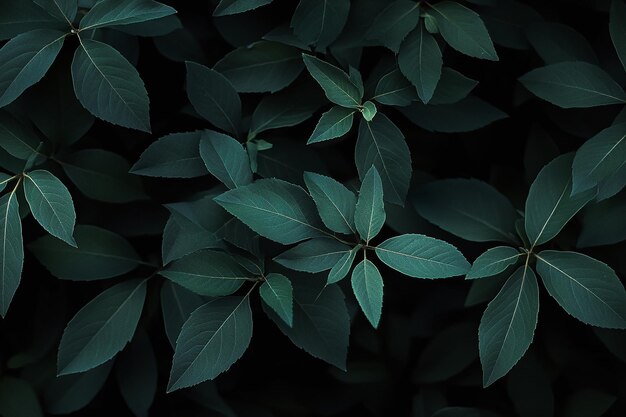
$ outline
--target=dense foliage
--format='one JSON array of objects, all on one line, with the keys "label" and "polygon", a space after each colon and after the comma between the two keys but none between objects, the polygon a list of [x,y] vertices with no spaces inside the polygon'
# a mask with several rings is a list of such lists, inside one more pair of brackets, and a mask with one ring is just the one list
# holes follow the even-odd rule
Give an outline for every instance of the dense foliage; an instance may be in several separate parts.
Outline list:
[{"label": "dense foliage", "polygon": [[219,416],[514,416],[525,417],[626,415],[626,292],[620,277],[626,276],[626,6],[623,0],[520,2],[509,0],[425,1],[389,0],[227,0],[203,2],[136,0],[0,0],[0,415],[6,417],[54,415]]}]

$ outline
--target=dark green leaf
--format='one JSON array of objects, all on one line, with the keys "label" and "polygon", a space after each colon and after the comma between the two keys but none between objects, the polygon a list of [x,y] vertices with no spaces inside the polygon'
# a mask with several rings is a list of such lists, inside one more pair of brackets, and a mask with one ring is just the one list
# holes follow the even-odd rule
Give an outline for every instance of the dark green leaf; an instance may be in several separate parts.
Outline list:
[{"label": "dark green leaf", "polygon": [[330,140],[343,136],[351,129],[353,122],[353,116],[356,110],[351,109],[338,106],[334,106],[322,115],[313,132],[307,142],[309,144]]},{"label": "dark green leaf", "polygon": [[354,294],[361,308],[368,320],[374,328],[377,328],[379,323],[382,309],[383,299],[383,281],[379,271],[371,261],[365,259],[357,264],[352,273],[351,282]]},{"label": "dark green leaf", "polygon": [[414,29],[418,22],[420,14],[419,3],[406,0],[397,0],[392,2],[379,13],[370,27],[366,38],[376,40],[391,50],[397,53],[404,38]]},{"label": "dark green leaf", "polygon": [[417,28],[407,36],[401,45],[398,55],[398,64],[401,71],[406,78],[410,80],[415,87],[418,95],[422,102],[426,104],[430,101],[434,94],[438,83],[441,77],[443,63],[441,51],[434,37],[426,31],[423,24],[419,24]]},{"label": "dark green leaf", "polygon": [[78,0],[34,0],[35,3],[59,20],[71,26],[71,25],[75,18],[78,10]]},{"label": "dark green leaf", "polygon": [[467,274],[465,279],[474,279],[494,276],[503,272],[511,266],[517,264],[524,254],[511,247],[499,246],[498,247],[492,248],[483,253],[475,260]]},{"label": "dark green leaf", "polygon": [[356,108],[360,106],[362,97],[358,88],[343,70],[317,58],[311,55],[303,54],[302,58],[310,74],[318,83],[324,91],[327,98],[332,102],[341,106],[349,108]]},{"label": "dark green leaf", "polygon": [[43,413],[36,393],[31,385],[25,380],[12,377],[7,375],[0,378],[0,414],[4,417],[43,417]]},{"label": "dark green leaf", "polygon": [[413,101],[418,99],[417,93],[414,85],[404,77],[399,69],[394,69],[381,77],[376,86],[375,95],[371,98],[385,105],[404,106],[408,106]]},{"label": "dark green leaf", "polygon": [[374,165],[367,172],[363,180],[360,188],[358,200],[355,211],[354,218],[355,225],[360,237],[367,242],[374,238],[381,230],[385,222],[386,217],[384,208],[383,193],[383,187],[381,179]]},{"label": "dark green leaf", "polygon": [[570,27],[559,23],[543,22],[536,22],[529,26],[526,32],[528,39],[537,53],[547,65],[565,61],[582,61],[597,65],[598,60],[596,55],[588,41],[579,33]]},{"label": "dark green leaf", "polygon": [[0,110],[0,147],[16,158],[24,160],[28,160],[33,154],[38,153],[37,149],[40,142],[36,134],[31,128],[17,120],[7,112]]},{"label": "dark green leaf", "polygon": [[57,29],[61,30],[68,27],[66,22],[61,22],[33,2],[21,0],[3,0],[0,4],[0,39],[4,40],[9,39],[26,32],[37,29]]},{"label": "dark green leaf", "polygon": [[356,246],[342,256],[332,268],[329,273],[327,280],[327,284],[332,284],[337,282],[341,280],[346,277],[351,268],[357,253],[361,247],[360,246]]},{"label": "dark green leaf", "polygon": [[346,22],[350,8],[350,0],[300,0],[300,1],[294,12],[290,25],[293,29],[295,35],[307,45],[315,45],[317,49],[322,50],[332,43],[340,34]]},{"label": "dark green leaf", "polygon": [[170,281],[165,281],[161,289],[160,297],[162,313],[165,328],[165,332],[172,347],[175,348],[177,338],[184,324],[194,310],[204,304],[203,298],[192,292]]},{"label": "dark green leaf", "polygon": [[304,180],[309,191],[316,205],[322,221],[330,229],[336,232],[346,234],[354,234],[356,231],[354,224],[354,220],[356,201],[355,195],[341,183],[327,176],[309,172],[305,172],[304,176]]},{"label": "dark green leaf", "polygon": [[247,153],[239,142],[229,136],[213,131],[205,131],[202,135],[200,143],[200,154],[209,172],[217,178],[230,189],[246,185],[252,182],[252,174]]},{"label": "dark green leaf", "polygon": [[626,240],[626,207],[626,193],[622,193],[617,196],[608,200],[603,201],[598,204],[588,206],[583,213],[582,220],[582,229],[578,238],[577,247],[588,247],[612,244]]},{"label": "dark green leaf", "polygon": [[265,304],[271,308],[290,328],[293,324],[293,289],[291,283],[288,278],[281,274],[271,273],[266,278],[264,282],[259,289],[261,297]]},{"label": "dark green leaf", "polygon": [[128,25],[147,21],[162,18],[169,15],[175,14],[176,10],[164,4],[150,0],[101,0],[80,20],[80,30],[82,31],[101,27],[112,26]]},{"label": "dark green leaf", "polygon": [[0,197],[0,233],[3,237],[0,243],[0,315],[5,318],[11,302],[20,282],[24,258],[21,221],[19,211],[19,206],[17,196],[13,191]]},{"label": "dark green leaf", "polygon": [[288,268],[295,270],[312,273],[316,273],[331,269],[335,264],[341,260],[344,255],[351,251],[350,247],[332,238],[317,238],[301,243],[293,248],[286,251],[274,258],[276,262]]},{"label": "dark green leaf", "polygon": [[611,4],[609,26],[610,33],[613,44],[617,52],[617,54],[625,70],[626,70],[626,6],[622,0],[613,0]]},{"label": "dark green leaf", "polygon": [[459,72],[447,67],[442,68],[441,78],[437,84],[437,87],[431,100],[430,99],[430,104],[453,104],[465,99],[468,95],[477,85],[478,81],[469,78],[460,73]]},{"label": "dark green leaf", "polygon": [[214,16],[223,16],[236,14],[246,12],[268,4],[274,0],[221,0],[217,6],[213,13]]}]

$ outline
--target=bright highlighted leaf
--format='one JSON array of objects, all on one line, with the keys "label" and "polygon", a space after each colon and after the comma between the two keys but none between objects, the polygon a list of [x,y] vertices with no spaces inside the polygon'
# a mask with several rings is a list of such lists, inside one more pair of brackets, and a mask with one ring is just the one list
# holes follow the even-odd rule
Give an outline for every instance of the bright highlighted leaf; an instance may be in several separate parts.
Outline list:
[{"label": "bright highlighted leaf", "polygon": [[344,185],[329,177],[311,172],[305,172],[304,176],[304,180],[309,191],[316,205],[321,218],[324,224],[330,229],[336,232],[346,234],[354,234],[356,231],[354,224],[354,219],[356,202],[356,198],[353,192],[347,189]]},{"label": "bright highlighted leaf", "polygon": [[267,276],[265,281],[259,289],[261,297],[266,305],[273,309],[285,323],[291,327],[293,324],[293,291],[291,283],[288,278],[280,274],[272,273]]},{"label": "bright highlighted leaf", "polygon": [[337,282],[341,280],[346,277],[352,266],[354,262],[357,253],[361,247],[357,246],[353,248],[348,252],[344,254],[332,268],[329,273],[327,279],[327,284],[332,284]]},{"label": "bright highlighted leaf", "polygon": [[368,171],[362,182],[355,211],[355,225],[360,237],[367,242],[368,242],[378,234],[384,225],[386,216],[385,214],[383,196],[383,188],[381,178],[376,169],[373,165]]},{"label": "bright highlighted leaf", "polygon": [[335,106],[322,115],[307,143],[310,144],[333,139],[343,136],[351,129],[353,122],[353,116],[356,110],[346,108],[339,106]]},{"label": "bright highlighted leaf", "polygon": [[358,88],[344,71],[328,63],[310,55],[303,54],[302,58],[309,72],[322,88],[330,101],[341,106],[349,108],[356,108],[360,105],[362,96]]},{"label": "bright highlighted leaf", "polygon": [[150,0],[104,0],[99,2],[80,20],[80,29],[85,30],[109,26],[129,25],[162,18],[176,13],[176,10],[164,4]]},{"label": "bright highlighted leaf", "polygon": [[200,143],[200,154],[209,172],[217,178],[230,189],[236,188],[240,186],[246,185],[252,182],[252,174],[247,153],[241,144],[234,139],[228,136],[217,132],[209,131],[205,131],[202,136]]},{"label": "bright highlighted leaf", "polygon": [[443,63],[441,51],[434,37],[426,31],[423,24],[419,24],[417,28],[407,36],[407,38],[403,41],[398,54],[398,64],[402,73],[415,87],[419,96],[423,103],[428,103],[432,98],[441,77]]},{"label": "bright highlighted leaf", "polygon": [[354,294],[361,308],[368,320],[374,328],[377,328],[379,323],[382,309],[383,297],[383,282],[382,277],[376,267],[371,261],[365,259],[357,264],[352,273],[351,281]]},{"label": "bright highlighted leaf", "polygon": [[492,248],[483,253],[475,260],[467,274],[465,279],[474,279],[493,276],[505,271],[509,267],[516,264],[521,259],[524,254],[511,247],[499,246],[498,247]]},{"label": "bright highlighted leaf", "polygon": [[316,273],[331,269],[338,262],[352,249],[350,247],[332,238],[317,238],[301,243],[293,248],[286,251],[274,258],[276,262],[288,268],[300,271],[312,273]]},{"label": "bright highlighted leaf", "polygon": [[376,106],[373,102],[369,101],[366,101],[363,105],[361,112],[363,116],[363,117],[367,122],[371,122],[372,120],[375,116],[377,112],[377,110]]},{"label": "bright highlighted leaf", "polygon": [[10,192],[0,197],[0,235],[2,238],[0,241],[0,316],[5,317],[15,293],[20,283],[24,257],[22,235],[22,229],[17,196],[14,192]]}]

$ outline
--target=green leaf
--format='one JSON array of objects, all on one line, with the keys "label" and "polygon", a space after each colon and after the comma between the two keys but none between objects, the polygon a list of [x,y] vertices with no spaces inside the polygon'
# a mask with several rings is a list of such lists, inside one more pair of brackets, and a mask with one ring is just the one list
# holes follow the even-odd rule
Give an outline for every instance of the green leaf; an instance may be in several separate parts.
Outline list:
[{"label": "green leaf", "polygon": [[34,131],[28,126],[15,119],[11,114],[5,111],[0,111],[0,147],[12,156],[23,160],[27,160],[34,154],[38,153],[37,149],[40,143],[39,139]]},{"label": "green leaf", "polygon": [[336,283],[346,277],[352,266],[357,253],[361,246],[356,246],[342,256],[332,268],[329,273],[327,279],[327,285]]},{"label": "green leaf", "polygon": [[354,294],[361,308],[368,320],[374,328],[377,328],[379,323],[382,309],[383,299],[383,281],[379,271],[371,261],[365,259],[357,264],[352,273],[351,282]]},{"label": "green leaf", "polygon": [[470,268],[470,265],[462,254],[453,246],[443,241],[419,234],[405,234],[390,238],[378,245],[375,250],[379,259],[388,266],[410,277],[434,279],[451,277],[466,274]]},{"label": "green leaf", "polygon": [[626,123],[619,123],[611,126],[603,130],[585,142],[576,153],[572,166],[572,178],[573,182],[571,192],[575,194],[579,192],[591,189],[600,184],[604,180],[618,172],[626,160]]},{"label": "green leaf", "polygon": [[81,192],[88,197],[100,201],[114,203],[126,203],[147,198],[139,179],[128,174],[131,165],[118,154],[100,149],[84,149],[64,156],[57,160],[61,165],[65,173]]},{"label": "green leaf", "polygon": [[450,1],[444,1],[430,6],[432,12],[432,16],[436,19],[438,29],[445,41],[453,48],[462,53],[473,57],[495,61],[497,61],[498,57],[488,32],[483,22],[478,14],[458,3]]},{"label": "green leaf", "polygon": [[394,123],[383,114],[379,114],[371,123],[361,119],[355,151],[355,160],[360,179],[363,179],[370,168],[374,166],[380,174],[383,186],[385,200],[394,204],[403,205],[408,191],[411,174],[411,155],[402,133]]},{"label": "green leaf", "polygon": [[199,149],[201,138],[205,131],[197,131],[193,132],[173,133],[162,137],[148,146],[148,147],[141,155],[139,159],[132,167],[130,172],[138,175],[154,177],[183,178],[191,178],[206,175],[207,171],[206,166],[201,158]]},{"label": "green leaf", "polygon": [[622,193],[615,197],[587,207],[583,213],[582,220],[582,229],[577,241],[577,248],[614,244],[626,240],[626,216],[623,215],[626,211],[626,193]]},{"label": "green leaf", "polygon": [[443,62],[441,51],[434,37],[426,31],[423,24],[419,24],[417,28],[408,35],[401,45],[398,55],[398,62],[399,68],[404,76],[415,86],[418,95],[422,102],[426,104],[430,101],[434,94],[438,83],[441,77]]},{"label": "green leaf", "polygon": [[50,234],[64,241],[70,245],[76,247],[76,243],[73,236],[74,228],[76,217],[72,198],[68,190],[59,179],[49,172],[44,170],[36,170],[24,174],[24,192],[29,206],[34,217],[41,226]]},{"label": "green leaf", "polygon": [[[515,221],[519,216],[510,201],[491,185],[475,179],[447,179],[432,182],[419,187],[413,196],[412,201],[416,209],[421,216],[445,230],[464,239],[477,242],[494,241],[517,243],[515,232]],[[472,204],[467,203],[472,200]]]},{"label": "green leaf", "polygon": [[291,244],[309,238],[322,236],[319,219],[313,201],[302,188],[278,179],[263,179],[246,186],[229,191],[215,198],[215,201],[253,230],[264,237],[283,244]]},{"label": "green leaf", "polygon": [[415,87],[411,82],[407,80],[399,69],[394,69],[381,77],[376,86],[374,98],[373,96],[372,99],[386,105],[401,106],[407,106],[411,104],[411,102],[417,100],[418,98]]},{"label": "green leaf", "polygon": [[237,14],[249,11],[265,5],[269,4],[274,0],[221,0],[214,11],[212,16],[223,16]]},{"label": "green leaf", "polygon": [[332,102],[341,106],[349,108],[357,108],[360,106],[362,97],[358,88],[343,70],[317,58],[311,55],[303,54],[302,58],[307,69],[311,75],[323,89],[327,98]]},{"label": "green leaf", "polygon": [[472,90],[478,85],[478,81],[469,78],[460,73],[459,72],[447,67],[443,67],[440,79],[435,90],[434,94],[429,103],[438,105],[445,104],[453,104],[465,99]]},{"label": "green leaf", "polygon": [[236,49],[225,56],[215,64],[214,69],[224,75],[238,92],[245,93],[276,92],[288,86],[296,79],[303,69],[299,50],[293,47],[274,42],[260,41],[249,46]]},{"label": "green leaf", "polygon": [[252,182],[252,174],[247,153],[241,144],[236,140],[226,135],[217,132],[209,131],[205,131],[202,136],[200,143],[200,154],[209,172],[223,183],[230,189],[246,185]]},{"label": "green leaf", "polygon": [[176,10],[164,4],[150,0],[104,0],[99,2],[81,19],[79,27],[81,31],[103,27],[112,26],[128,25],[148,21],[165,17],[176,13]]},{"label": "green leaf", "polygon": [[0,316],[5,317],[15,293],[20,283],[24,257],[22,235],[22,231],[18,200],[15,192],[10,192],[0,197],[0,233],[3,238],[0,241]]},{"label": "green leaf", "polygon": [[24,33],[17,36],[2,46],[0,50],[0,107],[4,107],[15,100],[27,89],[41,80],[51,66],[62,47],[66,34],[59,31],[40,29]]},{"label": "green leaf", "polygon": [[532,70],[518,79],[531,93],[542,99],[562,108],[583,108],[622,103],[626,103],[626,93],[605,71],[595,65],[579,61],[568,61],[550,65]]},{"label": "green leaf", "polygon": [[353,122],[353,116],[356,110],[346,108],[339,106],[334,106],[322,115],[313,132],[306,143],[311,144],[337,138],[343,136],[351,129]]},{"label": "green leaf", "polygon": [[241,119],[241,102],[239,96],[227,78],[218,72],[199,64],[188,62],[186,63],[187,73],[187,93],[191,103],[196,111],[204,118],[219,128],[236,135],[240,129]]},{"label": "green leaf", "polygon": [[565,61],[584,61],[593,64],[597,64],[598,60],[594,50],[585,37],[570,27],[559,23],[545,22],[534,22],[525,31],[528,39],[537,53],[547,65]]},{"label": "green leaf", "polygon": [[43,413],[36,393],[31,385],[25,380],[12,377],[7,375],[0,378],[0,414],[4,417],[43,417]]},{"label": "green leaf", "polygon": [[474,279],[494,276],[503,272],[511,266],[517,264],[519,260],[524,254],[511,247],[503,246],[498,246],[488,250],[479,256],[472,265],[465,278],[468,279]]},{"label": "green leaf", "polygon": [[416,26],[419,20],[420,12],[419,3],[413,1],[403,0],[397,0],[392,2],[378,14],[369,28],[367,35],[367,39],[376,40],[391,50],[397,53],[403,40]]},{"label": "green leaf", "polygon": [[508,373],[524,354],[532,342],[537,322],[539,307],[539,297],[537,281],[534,273],[527,264],[515,271],[506,282],[496,297],[490,302],[481,319],[479,330],[479,347],[480,359],[483,370],[483,386],[486,387]]},{"label": "green leaf", "polygon": [[300,0],[292,17],[290,25],[295,35],[307,45],[315,45],[317,50],[322,50],[332,43],[340,34],[347,20],[350,9],[350,0]]},{"label": "green leaf", "polygon": [[584,323],[600,327],[626,329],[626,291],[614,271],[604,263],[582,254],[574,252],[548,251],[541,251],[537,256],[537,270],[548,292],[566,312]]},{"label": "green leaf", "polygon": [[67,22],[61,22],[33,2],[20,0],[3,0],[0,4],[0,39],[3,40],[12,38],[29,31],[39,29],[55,29],[62,30],[67,28]]},{"label": "green leaf", "polygon": [[322,175],[310,172],[304,172],[304,180],[311,196],[313,198],[322,221],[328,228],[336,232],[346,234],[354,234],[356,231],[354,224],[354,219],[356,202],[356,198],[353,192],[348,189],[342,184],[332,178]]},{"label": "green leaf", "polygon": [[626,6],[622,0],[613,0],[611,4],[609,24],[609,29],[612,41],[618,56],[625,70],[626,70]]},{"label": "green leaf", "polygon": [[34,0],[35,3],[59,20],[71,26],[71,25],[75,18],[78,10],[78,0]]},{"label": "green leaf", "polygon": [[71,247],[50,236],[45,236],[36,240],[29,245],[29,249],[33,251],[38,260],[49,270],[51,274],[58,278],[76,281],[89,281],[110,278],[122,275],[133,270],[142,262],[135,250],[126,239],[114,233],[96,226],[84,225],[78,225],[75,230],[76,248]]},{"label": "green leaf", "polygon": [[213,379],[226,370],[243,355],[251,340],[253,323],[248,296],[242,297],[229,296],[214,299],[195,310],[184,324],[177,341],[173,362],[167,389],[168,392],[195,385],[202,382]]},{"label": "green leaf", "polygon": [[199,295],[215,297],[229,295],[238,290],[245,281],[252,279],[251,274],[238,263],[233,256],[221,252],[206,250],[208,251],[199,251],[172,262],[165,267],[159,274]]},{"label": "green leaf", "polygon": [[360,189],[354,217],[356,228],[361,238],[368,242],[378,234],[384,225],[386,217],[385,213],[383,197],[383,188],[382,181],[375,167],[372,165],[363,179]]},{"label": "green leaf", "polygon": [[102,292],[80,310],[76,314],[68,324],[63,333],[59,347],[58,358],[58,375],[64,375],[83,372],[102,364],[115,356],[132,339],[143,308],[146,292],[146,280],[135,279],[122,282]]},{"label": "green leaf", "polygon": [[545,243],[554,238],[577,212],[595,196],[596,190],[590,190],[571,196],[572,183],[571,174],[571,168],[574,155],[570,153],[558,157],[544,167],[537,176],[530,188],[525,207],[525,229],[532,247]]},{"label": "green leaf", "polygon": [[375,116],[377,112],[377,110],[376,106],[373,102],[369,101],[367,101],[362,105],[364,106],[360,109],[364,119],[368,122],[371,122],[372,120]]},{"label": "green leaf", "polygon": [[204,299],[196,294],[170,281],[165,281],[162,286],[160,294],[161,307],[164,325],[166,334],[171,346],[175,349],[176,341],[184,324],[194,310],[204,304]]},{"label": "green leaf", "polygon": [[317,238],[301,243],[293,248],[286,251],[274,258],[276,262],[290,269],[312,273],[316,273],[331,269],[341,258],[351,250],[350,247],[332,238]]},{"label": "green leaf", "polygon": [[293,324],[293,289],[291,283],[288,278],[283,275],[275,273],[271,273],[266,278],[264,282],[259,289],[261,297],[265,304],[269,307],[291,328]]},{"label": "green leaf", "polygon": [[[95,116],[110,123],[150,133],[149,99],[142,80],[136,70],[117,50],[106,44],[93,40],[81,38],[80,46],[76,50],[72,64],[72,74],[75,94],[82,105]],[[99,94],[92,94],[95,90]]]}]

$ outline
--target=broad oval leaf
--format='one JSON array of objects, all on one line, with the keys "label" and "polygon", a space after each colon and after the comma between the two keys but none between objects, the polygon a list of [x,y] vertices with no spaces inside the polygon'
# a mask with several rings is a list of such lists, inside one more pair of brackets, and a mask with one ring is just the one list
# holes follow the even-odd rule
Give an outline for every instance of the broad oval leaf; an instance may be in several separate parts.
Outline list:
[{"label": "broad oval leaf", "polygon": [[82,31],[101,27],[126,25],[144,22],[165,17],[176,13],[176,10],[164,4],[150,0],[104,0],[96,3],[80,21],[80,30]]},{"label": "broad oval leaf", "polygon": [[377,328],[379,323],[382,310],[383,298],[383,279],[375,265],[367,259],[365,259],[357,264],[352,273],[351,282],[354,294],[360,306],[366,317],[373,327]]},{"label": "broad oval leaf", "polygon": [[363,180],[360,188],[358,200],[355,211],[355,225],[360,237],[368,242],[378,234],[384,225],[386,218],[383,197],[383,188],[382,181],[374,165],[368,171]]},{"label": "broad oval leaf", "polygon": [[300,0],[292,17],[290,25],[293,29],[294,34],[307,45],[315,45],[317,49],[321,49],[325,48],[333,42],[340,34],[347,20],[350,9],[350,0]]},{"label": "broad oval leaf", "polygon": [[404,234],[386,240],[376,247],[375,251],[379,259],[388,266],[410,277],[432,279],[452,277],[466,274],[469,269],[470,265],[462,254],[453,246],[443,241],[419,234]]},{"label": "broad oval leaf", "polygon": [[146,292],[146,280],[135,279],[122,282],[104,291],[83,307],[70,321],[65,329],[59,346],[58,357],[58,376],[87,371],[107,361],[116,355],[132,339],[143,308]]},{"label": "broad oval leaf", "polygon": [[317,238],[301,243],[293,248],[286,251],[274,258],[276,262],[288,268],[295,270],[312,273],[316,273],[331,269],[335,264],[341,260],[344,255],[351,251],[350,247],[332,238]]},{"label": "broad oval leaf", "polygon": [[418,95],[422,102],[426,104],[430,101],[434,94],[438,83],[441,77],[443,63],[441,51],[434,37],[426,31],[423,24],[419,24],[417,28],[407,36],[407,37],[402,43],[398,55],[398,65],[403,75],[415,86]]},{"label": "broad oval leaf", "polygon": [[274,310],[274,311],[290,328],[293,324],[293,289],[291,283],[288,278],[283,275],[275,273],[270,273],[267,277],[259,289],[261,297],[265,304]]},{"label": "broad oval leaf", "polygon": [[0,197],[0,234],[2,238],[0,241],[0,316],[5,317],[15,293],[20,283],[24,258],[21,221],[17,196],[14,192],[10,192]]},{"label": "broad oval leaf", "polygon": [[304,176],[304,181],[316,205],[322,221],[330,229],[336,232],[346,234],[354,234],[356,231],[354,224],[355,209],[357,200],[353,192],[348,189],[342,184],[332,178],[322,175],[305,171]]},{"label": "broad oval leaf", "polygon": [[358,108],[361,103],[362,95],[358,88],[344,71],[337,67],[315,57],[311,55],[303,54],[302,58],[307,69],[311,75],[323,89],[328,100],[338,105],[349,108]]},{"label": "broad oval leaf", "polygon": [[420,12],[419,3],[406,0],[397,0],[392,2],[378,14],[369,28],[367,35],[368,39],[376,40],[391,50],[397,53],[403,40],[416,26],[419,20]]},{"label": "broad oval leaf", "polygon": [[353,117],[356,110],[351,109],[338,106],[334,106],[322,115],[309,139],[308,138],[307,144],[311,144],[338,138],[346,134],[351,129],[353,122]]},{"label": "broad oval leaf", "polygon": [[161,308],[166,335],[173,349],[175,347],[176,341],[184,324],[194,310],[204,304],[205,300],[200,296],[186,289],[179,285],[167,280],[162,285],[160,294]]},{"label": "broad oval leaf", "polygon": [[217,178],[230,189],[246,185],[252,182],[252,173],[250,167],[248,155],[242,145],[236,140],[231,137],[217,132],[209,131],[205,131],[202,136],[200,143],[200,154],[209,172]]},{"label": "broad oval leaf", "polygon": [[492,248],[480,255],[474,262],[466,275],[465,279],[474,279],[494,276],[504,271],[511,266],[517,264],[518,262],[524,254],[511,247],[503,246],[497,246],[499,247]]},{"label": "broad oval leaf", "polygon": [[214,16],[223,16],[237,14],[246,12],[268,4],[274,0],[221,0],[215,9],[213,13]]}]

